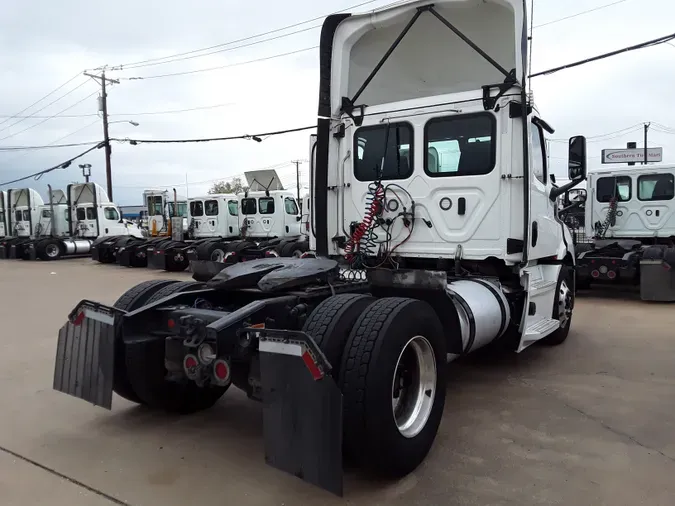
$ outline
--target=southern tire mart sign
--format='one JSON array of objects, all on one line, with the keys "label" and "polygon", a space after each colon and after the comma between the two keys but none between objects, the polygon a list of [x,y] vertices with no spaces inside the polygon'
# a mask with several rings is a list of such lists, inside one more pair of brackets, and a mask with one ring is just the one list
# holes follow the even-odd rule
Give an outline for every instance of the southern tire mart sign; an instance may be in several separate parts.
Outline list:
[{"label": "southern tire mart sign", "polygon": [[[617,163],[640,162],[644,162],[644,148],[629,148],[625,149],[606,149],[602,150],[602,163]],[[652,148],[647,148],[647,162],[661,162],[663,157],[663,148],[659,147]]]}]

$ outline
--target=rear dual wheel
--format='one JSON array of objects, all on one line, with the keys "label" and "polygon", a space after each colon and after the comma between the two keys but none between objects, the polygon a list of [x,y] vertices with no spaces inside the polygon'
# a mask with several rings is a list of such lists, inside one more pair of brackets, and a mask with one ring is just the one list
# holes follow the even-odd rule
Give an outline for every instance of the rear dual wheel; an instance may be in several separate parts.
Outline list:
[{"label": "rear dual wheel", "polygon": [[391,477],[402,477],[417,468],[427,455],[434,441],[441,419],[445,401],[445,378],[446,346],[441,324],[433,309],[426,302],[405,298],[390,298],[374,299],[366,295],[342,294],[325,300],[312,312],[303,329],[313,337],[328,359],[334,365],[332,373],[343,394],[343,411],[344,449],[348,456],[379,474]]}]

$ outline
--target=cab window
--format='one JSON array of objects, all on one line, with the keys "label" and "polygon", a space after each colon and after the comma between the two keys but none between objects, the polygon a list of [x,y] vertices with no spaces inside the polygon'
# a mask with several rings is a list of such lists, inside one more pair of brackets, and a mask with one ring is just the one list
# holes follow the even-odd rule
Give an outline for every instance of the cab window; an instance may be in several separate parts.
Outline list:
[{"label": "cab window", "polygon": [[30,211],[26,210],[23,210],[23,221],[30,221]]},{"label": "cab window", "polygon": [[425,126],[424,134],[425,138],[425,173],[432,177],[441,177],[483,175],[490,173],[496,165],[495,133],[496,129],[496,121],[493,115],[489,113],[478,113],[478,114],[442,117],[429,120]]},{"label": "cab window", "polygon": [[162,196],[150,196],[147,198],[147,202],[148,212],[149,216],[154,216],[163,215],[162,204],[163,200]]},{"label": "cab window", "polygon": [[218,215],[218,201],[216,200],[209,200],[205,201],[205,214],[208,216],[214,216]]},{"label": "cab window", "polygon": [[[354,137],[354,152],[357,154],[354,161],[354,174],[357,180],[362,181],[388,180],[405,179],[411,176],[413,172],[413,152],[412,148],[413,130],[411,125],[407,123],[390,123],[390,124],[362,127],[357,130]],[[384,155],[384,165],[381,164]]]},{"label": "cab window", "polygon": [[274,214],[275,210],[275,205],[273,197],[261,197],[258,202],[260,211],[260,214]]},{"label": "cab window", "polygon": [[22,212],[21,210],[17,210],[16,212],[15,210],[15,221],[22,221]]},{"label": "cab window", "polygon": [[247,215],[253,215],[257,213],[257,204],[255,198],[243,198],[242,201],[242,214]]},{"label": "cab window", "polygon": [[625,202],[631,200],[631,189],[632,181],[629,176],[615,176],[613,177],[603,177],[598,179],[597,184],[597,193],[596,197],[599,203],[600,202],[606,203],[616,197],[618,201]]},{"label": "cab window", "polygon": [[86,217],[84,208],[77,208],[76,213],[76,217],[78,221],[86,220],[85,219]]},{"label": "cab window", "polygon": [[120,217],[118,211],[113,207],[105,207],[104,210],[104,215],[107,220],[110,220],[119,221]]},{"label": "cab window", "polygon": [[87,220],[92,220],[96,219],[96,213],[95,208],[91,207],[87,207],[89,208],[86,208],[86,212]]},{"label": "cab window", "polygon": [[194,201],[190,202],[190,212],[191,216],[196,217],[203,216],[203,202],[201,201]]},{"label": "cab window", "polygon": [[285,209],[286,213],[290,215],[295,215],[299,214],[298,206],[297,205],[295,199],[288,197],[286,197],[284,201]]},{"label": "cab window", "polygon": [[546,184],[547,172],[545,151],[544,148],[544,139],[543,132],[540,126],[533,123],[530,126],[531,130],[530,133],[532,149],[531,156],[531,164],[532,170],[536,178],[542,183]]},{"label": "cab window", "polygon": [[42,218],[50,218],[51,216],[51,211],[47,209],[43,209],[45,210],[42,210],[42,215],[41,213]]},{"label": "cab window", "polygon": [[638,199],[642,201],[660,201],[673,199],[675,195],[675,189],[674,176],[671,174],[654,174],[652,175],[644,175],[638,177]]},{"label": "cab window", "polygon": [[238,216],[238,201],[236,200],[229,200],[228,203],[228,211],[231,216]]}]

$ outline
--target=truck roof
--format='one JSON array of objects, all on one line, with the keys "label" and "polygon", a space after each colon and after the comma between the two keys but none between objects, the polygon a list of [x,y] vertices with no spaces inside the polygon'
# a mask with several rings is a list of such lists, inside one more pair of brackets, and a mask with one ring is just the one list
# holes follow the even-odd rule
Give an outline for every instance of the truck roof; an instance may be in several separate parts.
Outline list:
[{"label": "truck roof", "polygon": [[589,170],[589,175],[621,174],[638,173],[642,172],[647,173],[662,170],[675,170],[675,164],[665,163],[661,163],[659,164],[653,164],[629,166],[615,165],[608,165],[605,167],[596,168]]},{"label": "truck roof", "polygon": [[187,201],[203,200],[216,199],[220,198],[225,199],[231,199],[235,200],[237,199],[237,195],[233,194],[206,194],[208,195],[191,197]]}]

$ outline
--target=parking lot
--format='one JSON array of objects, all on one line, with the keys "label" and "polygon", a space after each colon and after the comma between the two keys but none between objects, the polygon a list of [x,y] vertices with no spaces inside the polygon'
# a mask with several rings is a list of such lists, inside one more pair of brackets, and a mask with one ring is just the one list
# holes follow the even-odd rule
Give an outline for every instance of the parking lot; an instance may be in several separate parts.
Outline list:
[{"label": "parking lot", "polygon": [[151,412],[115,397],[112,413],[51,390],[57,331],[74,305],[83,297],[111,304],[128,288],[145,279],[167,277],[168,273],[103,265],[82,259],[47,262],[0,261],[0,402],[0,505],[181,505],[185,504],[290,505],[310,504],[399,505],[672,505],[675,494],[675,317],[674,306],[643,303],[633,294],[601,291],[582,295],[578,301],[568,342],[557,348],[533,347],[518,355],[507,355],[499,361],[480,359],[451,364],[445,414],[433,451],[418,471],[397,483],[373,483],[348,472],[342,500],[264,465],[260,406],[247,400],[244,394],[233,389],[210,411],[182,418]]}]

